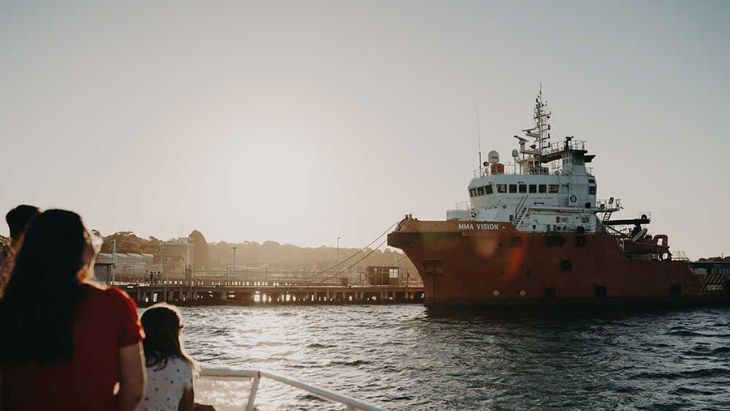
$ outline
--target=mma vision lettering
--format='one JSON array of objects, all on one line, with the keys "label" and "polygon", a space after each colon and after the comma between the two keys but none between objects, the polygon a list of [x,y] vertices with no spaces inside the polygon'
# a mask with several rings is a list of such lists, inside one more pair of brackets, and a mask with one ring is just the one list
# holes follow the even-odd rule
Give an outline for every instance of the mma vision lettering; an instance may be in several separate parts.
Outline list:
[{"label": "mma vision lettering", "polygon": [[458,228],[461,230],[499,230],[499,225],[494,223],[459,223]]}]

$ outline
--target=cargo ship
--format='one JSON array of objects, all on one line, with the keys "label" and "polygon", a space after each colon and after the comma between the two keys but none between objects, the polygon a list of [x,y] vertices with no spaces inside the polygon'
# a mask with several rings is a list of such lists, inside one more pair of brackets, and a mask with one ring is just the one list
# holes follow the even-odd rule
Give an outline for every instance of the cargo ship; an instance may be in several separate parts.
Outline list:
[{"label": "cargo ship", "polygon": [[446,213],[446,221],[422,221],[407,215],[388,236],[388,245],[401,249],[416,266],[425,286],[425,304],[429,306],[502,306],[533,307],[556,306],[650,306],[730,303],[730,275],[699,275],[692,271],[684,253],[670,251],[668,236],[663,234],[650,235],[646,226],[652,221],[649,212],[627,219],[613,218],[623,209],[621,199],[598,199],[598,179],[587,166],[596,158],[588,152],[586,143],[568,135],[560,142],[551,142],[550,112],[540,90],[535,101],[532,127],[522,131],[524,136],[515,136],[520,147],[512,151],[513,162],[505,167],[496,151],[489,152],[487,162],[481,163],[468,187],[469,201]]}]

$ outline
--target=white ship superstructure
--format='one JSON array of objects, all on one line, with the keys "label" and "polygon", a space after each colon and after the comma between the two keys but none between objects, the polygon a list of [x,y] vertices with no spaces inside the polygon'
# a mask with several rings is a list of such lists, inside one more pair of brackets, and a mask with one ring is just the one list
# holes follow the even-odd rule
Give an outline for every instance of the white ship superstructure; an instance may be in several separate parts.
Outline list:
[{"label": "white ship superstructure", "polygon": [[[470,202],[447,212],[447,220],[470,221],[511,222],[519,231],[526,232],[577,231],[589,233],[599,232],[603,227],[597,214],[602,213],[603,220],[608,220],[612,212],[620,210],[620,200],[611,199],[604,201],[597,200],[597,179],[586,167],[596,156],[587,153],[585,141],[576,140],[570,136],[559,142],[550,144],[551,132],[549,121],[551,115],[540,91],[535,101],[534,114],[535,126],[523,131],[526,137],[513,136],[519,140],[519,149],[512,152],[514,163],[505,167],[500,161],[497,151],[489,152],[488,161],[480,166],[468,187]],[[532,144],[528,146],[528,138],[532,139]]]}]

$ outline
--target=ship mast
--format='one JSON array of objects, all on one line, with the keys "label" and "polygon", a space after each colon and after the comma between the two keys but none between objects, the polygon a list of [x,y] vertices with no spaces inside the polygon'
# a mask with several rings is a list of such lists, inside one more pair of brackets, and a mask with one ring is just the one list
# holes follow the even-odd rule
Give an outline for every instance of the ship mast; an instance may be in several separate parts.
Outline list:
[{"label": "ship mast", "polygon": [[540,174],[542,169],[541,164],[541,158],[545,149],[550,147],[550,143],[545,141],[550,139],[550,132],[551,128],[548,120],[550,119],[551,113],[547,108],[547,101],[543,101],[542,90],[541,86],[535,101],[534,112],[533,116],[535,127],[524,130],[526,136],[534,139],[534,144],[529,147],[533,149],[527,153],[532,154],[531,168],[533,173]]},{"label": "ship mast", "polygon": [[[541,163],[540,161],[544,148],[546,148],[545,141],[550,139],[550,126],[548,121],[551,114],[547,109],[547,101],[543,101],[541,84],[540,89],[536,102],[535,113],[538,135],[537,141],[538,147],[538,154],[537,158],[539,167]],[[549,141],[546,146],[549,147]]]}]

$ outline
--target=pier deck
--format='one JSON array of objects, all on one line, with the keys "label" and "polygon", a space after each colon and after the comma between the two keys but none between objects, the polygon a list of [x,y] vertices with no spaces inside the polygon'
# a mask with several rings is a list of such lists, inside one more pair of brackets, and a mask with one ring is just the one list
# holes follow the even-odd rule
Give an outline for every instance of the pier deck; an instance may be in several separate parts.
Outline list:
[{"label": "pier deck", "polygon": [[191,284],[179,283],[168,284],[114,283],[118,287],[125,290],[136,302],[139,306],[145,306],[158,302],[167,302],[179,305],[270,305],[274,304],[285,305],[348,304],[424,303],[424,287],[377,285],[355,286],[313,285],[253,285],[237,282],[214,284],[209,283]]}]

